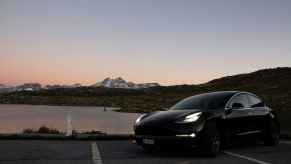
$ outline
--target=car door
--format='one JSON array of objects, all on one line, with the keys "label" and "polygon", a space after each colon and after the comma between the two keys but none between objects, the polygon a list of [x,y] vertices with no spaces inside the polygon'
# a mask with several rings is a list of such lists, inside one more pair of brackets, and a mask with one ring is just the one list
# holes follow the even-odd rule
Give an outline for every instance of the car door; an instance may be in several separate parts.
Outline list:
[{"label": "car door", "polygon": [[[226,108],[228,108],[231,112],[226,115],[226,118],[229,129],[233,135],[242,135],[246,134],[252,130],[252,122],[251,124],[252,111],[249,105],[249,100],[246,94],[245,93],[241,93],[241,94],[236,95],[231,99]],[[235,104],[240,104],[243,106],[240,108],[233,108],[234,103]]]},{"label": "car door", "polygon": [[252,116],[253,128],[254,131],[262,131],[265,127],[266,125],[269,112],[269,108],[266,107],[263,101],[256,96],[254,95],[248,94],[247,96],[249,100],[250,108],[252,112]]}]

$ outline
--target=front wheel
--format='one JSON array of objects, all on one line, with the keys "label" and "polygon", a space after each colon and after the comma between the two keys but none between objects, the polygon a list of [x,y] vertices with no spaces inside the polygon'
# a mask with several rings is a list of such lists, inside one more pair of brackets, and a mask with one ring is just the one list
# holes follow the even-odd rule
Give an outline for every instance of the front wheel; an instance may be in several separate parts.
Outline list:
[{"label": "front wheel", "polygon": [[275,146],[279,144],[279,139],[280,133],[279,126],[274,122],[276,121],[271,120],[268,125],[265,132],[264,141],[265,145],[270,146]]},{"label": "front wheel", "polygon": [[210,123],[206,124],[202,132],[202,134],[200,140],[199,148],[203,156],[204,155],[209,157],[213,157],[217,156],[220,151],[221,141],[220,135],[218,131],[215,123]]}]

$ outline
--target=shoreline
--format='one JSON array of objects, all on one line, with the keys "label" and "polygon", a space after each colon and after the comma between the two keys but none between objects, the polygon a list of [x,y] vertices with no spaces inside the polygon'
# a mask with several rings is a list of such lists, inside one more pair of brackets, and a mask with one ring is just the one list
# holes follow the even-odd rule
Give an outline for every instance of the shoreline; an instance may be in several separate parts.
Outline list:
[{"label": "shoreline", "polygon": [[85,140],[133,140],[134,138],[134,134],[103,134],[99,135],[87,134],[81,134],[69,136],[67,136],[64,134],[38,134],[40,133],[32,134],[27,134],[15,133],[12,133],[8,134],[0,134],[0,140],[43,140]]},{"label": "shoreline", "polygon": [[[104,108],[104,106],[100,106],[86,105],[70,105],[62,104],[64,105],[53,104],[49,105],[51,104],[6,104],[0,103],[0,106],[5,106],[5,105],[10,106],[14,105],[17,106],[33,106],[38,107],[36,106],[43,107],[72,107],[73,111],[74,110],[73,108],[83,107],[90,108],[101,108],[97,110],[103,110]],[[136,109],[132,110],[124,109],[120,107],[110,107],[106,106],[106,111],[111,111],[125,113],[133,113],[140,114],[148,112],[148,111],[141,109]]]},{"label": "shoreline", "polygon": [[[60,105],[54,104],[56,105],[51,104],[53,105],[47,104],[6,104],[0,103],[0,106],[27,106],[42,107],[72,107],[72,109],[75,108],[81,107],[94,108],[101,108],[99,109],[97,110],[101,110],[102,107],[103,110],[104,106],[95,106],[77,105],[73,106],[75,105]],[[107,107],[106,105],[106,109],[109,111],[115,111],[117,112],[121,110],[121,108],[119,107]]]},{"label": "shoreline", "polygon": [[[10,133],[12,134],[0,134],[0,140],[78,140],[82,141],[99,140],[134,140],[135,138],[134,134],[100,134],[102,135],[83,134],[68,136],[67,136],[63,134],[16,134]],[[280,134],[280,139],[283,140],[291,140],[291,133],[282,133],[284,134]]]}]

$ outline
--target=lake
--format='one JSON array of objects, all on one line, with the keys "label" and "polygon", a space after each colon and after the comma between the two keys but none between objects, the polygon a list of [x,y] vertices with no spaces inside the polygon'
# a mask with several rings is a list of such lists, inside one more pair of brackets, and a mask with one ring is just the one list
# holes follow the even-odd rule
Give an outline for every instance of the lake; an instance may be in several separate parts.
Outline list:
[{"label": "lake", "polygon": [[93,130],[100,131],[110,134],[124,134],[133,133],[133,125],[136,119],[140,114],[115,112],[113,108],[108,108],[104,111],[103,107],[82,107],[60,106],[52,106],[30,105],[0,105],[0,133],[19,133],[23,131],[23,129],[30,128],[34,128],[36,129],[43,125],[44,125],[50,128],[54,128],[59,130],[65,132],[68,126],[71,126],[73,130],[82,131],[89,131]]}]

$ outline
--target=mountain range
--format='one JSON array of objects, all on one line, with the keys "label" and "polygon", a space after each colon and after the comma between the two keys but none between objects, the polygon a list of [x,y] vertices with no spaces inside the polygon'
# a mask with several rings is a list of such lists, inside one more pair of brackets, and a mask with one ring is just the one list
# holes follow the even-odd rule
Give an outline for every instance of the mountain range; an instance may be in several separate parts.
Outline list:
[{"label": "mountain range", "polygon": [[132,82],[128,82],[123,79],[124,78],[119,77],[114,79],[108,78],[104,79],[104,80],[93,85],[91,86],[94,87],[100,87],[111,88],[115,88],[132,89],[142,89],[147,88],[160,86],[160,84],[156,83],[145,83],[137,84]]},{"label": "mountain range", "polygon": [[[116,78],[106,78],[102,81],[96,83],[90,86],[84,86],[85,87],[99,87],[110,88],[129,89],[143,89],[147,88],[160,86],[160,84],[156,83],[145,83],[137,84],[132,82],[128,82],[122,78],[120,77]],[[48,85],[42,86],[41,84],[37,83],[26,83],[21,85],[15,86],[10,86],[2,84],[0,84],[0,93],[14,92],[17,91],[38,91],[43,89],[46,90],[52,89],[67,88],[78,88],[83,86],[80,84],[81,83],[77,83],[72,85]]]},{"label": "mountain range", "polygon": [[37,83],[26,83],[21,85],[15,86],[10,86],[8,85],[0,84],[0,93],[14,92],[21,91],[38,91],[42,89],[42,88],[41,84]]}]

